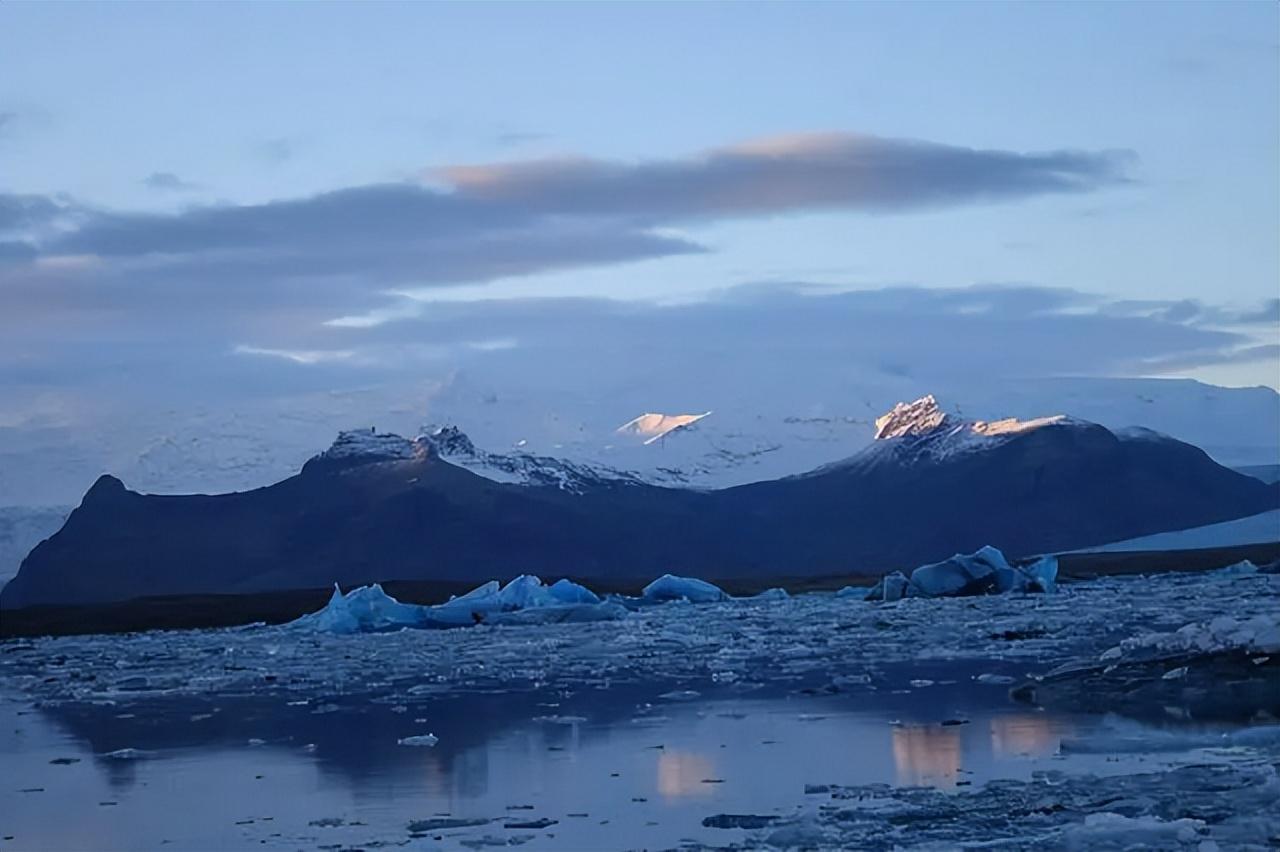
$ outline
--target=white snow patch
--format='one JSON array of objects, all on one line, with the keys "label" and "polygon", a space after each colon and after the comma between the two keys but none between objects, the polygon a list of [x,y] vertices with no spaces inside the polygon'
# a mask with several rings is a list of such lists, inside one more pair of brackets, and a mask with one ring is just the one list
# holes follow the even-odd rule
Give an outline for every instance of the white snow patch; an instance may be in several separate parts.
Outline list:
[{"label": "white snow patch", "polygon": [[644,413],[616,429],[617,434],[644,438],[643,445],[652,444],[671,432],[688,426],[710,415],[711,410],[700,414],[678,414]]}]

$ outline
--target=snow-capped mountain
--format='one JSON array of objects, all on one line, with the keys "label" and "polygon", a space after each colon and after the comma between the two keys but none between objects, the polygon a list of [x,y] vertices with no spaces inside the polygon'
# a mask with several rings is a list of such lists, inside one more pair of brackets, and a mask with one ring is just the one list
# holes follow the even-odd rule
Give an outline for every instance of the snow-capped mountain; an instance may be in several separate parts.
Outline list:
[{"label": "snow-capped mountain", "polygon": [[[907,377],[794,377],[789,381],[751,370],[714,370],[693,364],[687,376],[672,370],[598,390],[561,387],[555,375],[508,377],[465,373],[442,383],[426,382],[412,393],[392,386],[264,399],[253,407],[184,406],[141,413],[127,407],[95,416],[91,430],[74,423],[0,427],[0,505],[53,505],[73,503],[102,471],[113,471],[139,489],[154,493],[226,492],[261,487],[291,474],[339,431],[371,425],[412,436],[422,422],[460,427],[482,454],[441,451],[463,465],[496,479],[528,482],[555,465],[572,465],[578,474],[615,476],[624,471],[650,482],[704,488],[719,488],[793,475],[852,456],[873,441],[876,420],[898,400],[915,399],[934,387]],[[946,384],[945,413],[968,420],[1025,419],[1060,410],[1113,429],[1140,424],[1199,446],[1224,465],[1274,464],[1280,460],[1280,395],[1267,388],[1223,388],[1188,380],[1061,378]],[[651,442],[643,431],[696,416]]]},{"label": "snow-capped mountain", "polygon": [[[879,440],[849,458],[805,473],[718,490],[660,487],[633,477],[524,453],[488,453],[456,429],[438,429],[412,439],[370,430],[347,432],[294,475],[262,489],[226,495],[153,496],[132,492],[116,477],[101,476],[59,532],[35,548],[0,597],[3,607],[116,600],[147,594],[241,593],[389,580],[473,580],[499,573],[622,579],[652,576],[655,568],[712,579],[878,573],[992,545],[1015,555],[1077,548],[1259,514],[1280,505],[1280,489],[1219,465],[1196,447],[1150,431],[1118,433],[1072,417],[975,421],[942,411],[934,399],[921,398],[878,419]],[[668,432],[667,445],[694,434],[709,417]],[[490,475],[482,476],[453,461],[464,458]]]}]

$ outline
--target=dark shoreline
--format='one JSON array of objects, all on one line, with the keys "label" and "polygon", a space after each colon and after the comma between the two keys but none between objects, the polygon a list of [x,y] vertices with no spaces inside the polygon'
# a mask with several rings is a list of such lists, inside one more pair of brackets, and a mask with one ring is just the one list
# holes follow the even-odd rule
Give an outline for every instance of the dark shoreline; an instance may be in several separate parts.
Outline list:
[{"label": "dark shoreline", "polygon": [[[262,622],[277,625],[324,607],[333,589],[301,589],[242,595],[211,594],[142,598],[104,604],[80,606],[37,606],[0,611],[0,639],[24,637],[227,627]],[[1069,554],[1059,555],[1060,579],[1077,580],[1101,576],[1216,569],[1248,558],[1261,565],[1280,559],[1280,542],[1191,550]],[[783,577],[740,579],[711,579],[733,595],[750,595],[778,585],[793,593],[836,590],[846,585],[872,586],[879,575],[837,575],[817,577]],[[435,604],[474,588],[477,583],[450,581],[387,581],[382,584],[388,593],[406,603]],[[652,577],[632,580],[605,580],[570,577],[601,593],[637,594]]]}]

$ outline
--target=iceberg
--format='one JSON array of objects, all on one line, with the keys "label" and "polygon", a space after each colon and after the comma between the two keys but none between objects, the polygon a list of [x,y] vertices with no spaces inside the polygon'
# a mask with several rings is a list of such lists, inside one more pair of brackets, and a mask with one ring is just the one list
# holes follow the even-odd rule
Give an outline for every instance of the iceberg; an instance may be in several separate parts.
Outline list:
[{"label": "iceberg", "polygon": [[371,586],[363,586],[343,595],[337,584],[327,605],[322,609],[291,622],[292,626],[307,627],[318,631],[340,634],[386,631],[423,625],[423,607],[401,603],[385,593],[380,584],[375,583]]},{"label": "iceberg", "polygon": [[[1058,567],[1056,556],[1046,556],[1029,565],[1021,566],[1010,565],[1000,550],[986,546],[971,554],[958,554],[946,560],[915,568],[909,579],[902,571],[887,574],[865,594],[864,600],[890,602],[906,597],[919,598],[996,594],[1011,592],[1055,592]],[[839,595],[846,596],[846,590],[842,589]]]},{"label": "iceberg", "polygon": [[644,600],[651,601],[663,601],[686,600],[693,603],[708,603],[728,600],[729,596],[723,590],[711,583],[694,578],[680,577],[669,574],[665,574],[646,586],[641,593]]},{"label": "iceberg", "polygon": [[560,579],[550,586],[549,593],[561,603],[594,604],[601,602],[601,598],[590,590],[583,586],[566,579]]},{"label": "iceberg", "polygon": [[[911,583],[906,576],[899,570],[883,576],[879,582],[863,595],[863,600],[891,602],[899,600],[907,595]],[[850,587],[846,587],[837,594],[841,596],[849,596],[858,592]]]},{"label": "iceberg", "polygon": [[441,629],[479,624],[525,624],[580,623],[618,619],[626,615],[627,609],[614,603],[602,603],[598,595],[578,584],[563,579],[548,587],[536,575],[520,575],[503,586],[496,581],[489,581],[467,593],[435,606],[405,604],[388,595],[379,584],[359,587],[343,595],[337,585],[327,605],[321,610],[298,618],[287,626],[337,634],[385,632],[407,628]]},{"label": "iceberg", "polygon": [[1013,571],[999,550],[990,546],[985,546],[972,554],[958,554],[944,561],[918,567],[911,574],[908,596],[932,597],[986,594],[998,590],[1000,573]]}]

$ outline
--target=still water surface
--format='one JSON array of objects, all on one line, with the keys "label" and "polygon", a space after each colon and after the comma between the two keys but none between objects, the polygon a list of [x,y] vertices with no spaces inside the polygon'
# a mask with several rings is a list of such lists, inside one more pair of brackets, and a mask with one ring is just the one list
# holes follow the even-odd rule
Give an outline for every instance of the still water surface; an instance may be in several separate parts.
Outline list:
[{"label": "still water surface", "polygon": [[[526,849],[662,849],[692,841],[718,845],[742,838],[742,830],[703,827],[702,819],[718,813],[790,814],[817,806],[805,785],[885,783],[958,789],[996,778],[1026,778],[1040,768],[1119,772],[1123,765],[1094,756],[1060,757],[1060,739],[1096,727],[1098,719],[1052,715],[1009,702],[1005,687],[975,684],[973,671],[953,665],[932,671],[904,667],[892,688],[835,695],[748,692],[708,684],[696,695],[637,684],[567,695],[546,691],[438,697],[393,708],[359,701],[299,703],[252,695],[41,707],[13,699],[0,703],[0,761],[4,762],[0,806],[0,849],[37,849],[424,848],[477,848],[516,840]],[[484,820],[481,825],[411,831],[410,822],[435,819]],[[399,745],[405,735],[432,732],[440,738],[434,748]]]}]

